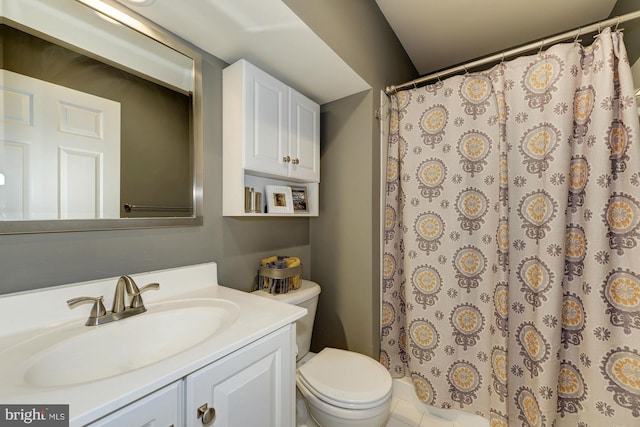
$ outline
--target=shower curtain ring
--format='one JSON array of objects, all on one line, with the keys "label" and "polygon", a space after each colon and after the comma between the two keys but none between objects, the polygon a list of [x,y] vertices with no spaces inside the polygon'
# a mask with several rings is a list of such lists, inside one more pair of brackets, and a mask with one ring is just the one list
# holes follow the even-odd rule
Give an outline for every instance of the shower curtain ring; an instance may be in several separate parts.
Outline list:
[{"label": "shower curtain ring", "polygon": [[436,76],[437,81],[440,83],[442,83],[440,76],[440,73],[437,73]]},{"label": "shower curtain ring", "polygon": [[578,38],[580,37],[582,28],[580,27],[577,32],[576,36],[574,40],[574,45],[582,41]]},{"label": "shower curtain ring", "polygon": [[617,32],[619,31],[620,17],[621,16],[617,16],[617,20],[615,28],[615,30],[613,31]]},{"label": "shower curtain ring", "polygon": [[462,66],[465,72],[465,75],[469,74],[469,72],[465,64],[462,65]]},{"label": "shower curtain ring", "polygon": [[545,39],[543,39],[540,45],[539,51],[538,54],[540,56],[542,54],[545,43]]}]

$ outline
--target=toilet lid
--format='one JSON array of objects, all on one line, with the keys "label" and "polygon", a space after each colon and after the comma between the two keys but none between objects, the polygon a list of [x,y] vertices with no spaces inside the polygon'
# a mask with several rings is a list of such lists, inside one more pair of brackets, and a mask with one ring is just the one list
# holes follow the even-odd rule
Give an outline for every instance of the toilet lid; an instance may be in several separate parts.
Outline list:
[{"label": "toilet lid", "polygon": [[298,379],[303,382],[307,389],[320,399],[332,405],[344,408],[355,408],[364,409],[374,407],[380,404],[390,396],[392,384],[391,376],[382,365],[370,357],[354,352],[330,348],[326,348],[298,369]]}]

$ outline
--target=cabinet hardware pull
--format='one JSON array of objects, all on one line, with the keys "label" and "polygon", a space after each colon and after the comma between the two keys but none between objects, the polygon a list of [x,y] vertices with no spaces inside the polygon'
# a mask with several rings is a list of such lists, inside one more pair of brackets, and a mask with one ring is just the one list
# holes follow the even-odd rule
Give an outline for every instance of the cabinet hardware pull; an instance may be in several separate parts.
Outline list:
[{"label": "cabinet hardware pull", "polygon": [[285,156],[284,158],[283,156],[283,161],[284,163],[288,163],[292,161],[291,160],[290,156]]},{"label": "cabinet hardware pull", "polygon": [[292,162],[292,164],[297,165],[300,163],[300,160],[296,158],[297,159],[293,159]]},{"label": "cabinet hardware pull", "polygon": [[206,403],[197,408],[197,418],[201,418],[202,424],[206,426],[211,424],[215,419],[216,413],[214,408],[208,408],[208,404]]}]

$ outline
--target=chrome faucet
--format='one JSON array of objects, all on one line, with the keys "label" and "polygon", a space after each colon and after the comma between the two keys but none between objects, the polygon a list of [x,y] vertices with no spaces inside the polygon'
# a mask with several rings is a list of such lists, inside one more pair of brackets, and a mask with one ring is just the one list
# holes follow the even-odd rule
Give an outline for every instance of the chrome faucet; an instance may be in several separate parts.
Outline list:
[{"label": "chrome faucet", "polygon": [[[84,303],[93,302],[94,306],[86,323],[87,326],[95,326],[140,314],[146,311],[142,298],[141,293],[151,289],[158,290],[160,285],[157,283],[151,283],[139,288],[130,276],[124,275],[119,278],[117,282],[111,311],[107,312],[103,303],[103,296],[97,297],[80,297],[71,299],[66,302],[70,308],[75,308],[76,306]],[[129,308],[125,305],[125,292],[130,298]]]},{"label": "chrome faucet", "polygon": [[133,279],[128,274],[120,277],[117,283],[114,298],[112,309],[112,313],[120,313],[126,310],[127,308],[125,304],[125,291],[131,298],[129,309],[137,309],[142,308],[142,311],[146,311],[142,300],[141,293],[150,289],[159,289],[159,283],[154,283],[148,284],[139,289]]}]

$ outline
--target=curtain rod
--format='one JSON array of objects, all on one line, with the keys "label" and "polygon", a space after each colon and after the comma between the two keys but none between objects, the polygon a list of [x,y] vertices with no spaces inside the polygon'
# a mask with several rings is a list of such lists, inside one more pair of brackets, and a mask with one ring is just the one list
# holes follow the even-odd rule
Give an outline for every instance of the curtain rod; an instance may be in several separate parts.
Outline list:
[{"label": "curtain rod", "polygon": [[425,82],[461,72],[467,72],[469,68],[473,68],[527,52],[536,49],[541,49],[546,45],[551,45],[570,38],[577,38],[582,34],[587,34],[594,31],[599,31],[606,27],[616,24],[616,26],[621,23],[640,18],[640,11],[633,12],[599,22],[554,36],[536,41],[529,44],[476,60],[438,72],[430,74],[396,86],[392,85],[385,88],[385,94],[390,95],[400,90],[424,84]]}]

